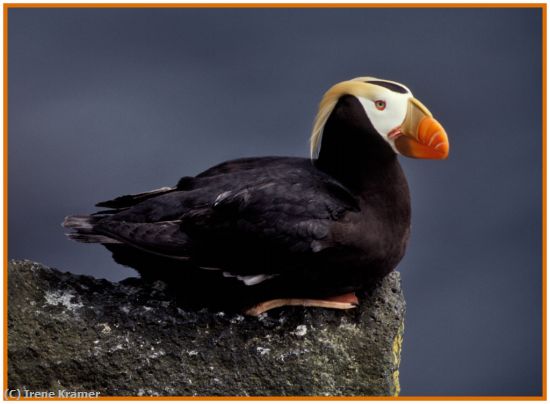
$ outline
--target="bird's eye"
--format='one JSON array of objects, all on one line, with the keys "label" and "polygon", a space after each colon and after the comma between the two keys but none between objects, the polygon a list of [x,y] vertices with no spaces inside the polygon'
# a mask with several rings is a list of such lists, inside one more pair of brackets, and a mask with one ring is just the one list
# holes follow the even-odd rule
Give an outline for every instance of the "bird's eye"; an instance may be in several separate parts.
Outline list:
[{"label": "bird's eye", "polygon": [[376,100],[375,102],[374,100],[375,107],[379,110],[384,110],[386,107],[386,102],[382,100]]}]

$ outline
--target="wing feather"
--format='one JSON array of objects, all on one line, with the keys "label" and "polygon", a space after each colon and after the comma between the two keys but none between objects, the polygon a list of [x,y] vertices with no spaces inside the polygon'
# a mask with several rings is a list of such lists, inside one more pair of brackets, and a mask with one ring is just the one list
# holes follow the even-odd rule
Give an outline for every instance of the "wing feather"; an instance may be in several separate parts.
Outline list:
[{"label": "wing feather", "polygon": [[331,232],[333,224],[348,212],[359,210],[358,200],[348,189],[327,175],[315,169],[307,159],[269,157],[261,159],[243,159],[223,163],[194,177],[184,177],[175,188],[164,188],[140,194],[123,196],[97,205],[115,209],[94,222],[93,233],[157,255],[190,260],[199,267],[219,269],[249,285],[260,283],[285,270],[291,270],[306,259],[335,245]]}]

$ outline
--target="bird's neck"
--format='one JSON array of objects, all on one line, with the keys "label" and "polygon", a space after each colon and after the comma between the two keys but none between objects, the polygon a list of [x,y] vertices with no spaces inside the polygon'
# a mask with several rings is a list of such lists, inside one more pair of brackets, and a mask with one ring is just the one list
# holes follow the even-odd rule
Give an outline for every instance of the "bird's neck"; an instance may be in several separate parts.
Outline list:
[{"label": "bird's neck", "polygon": [[351,96],[345,96],[340,99],[324,127],[320,150],[318,158],[314,163],[317,168],[327,173],[357,194],[391,186],[396,181],[401,184],[405,179],[395,153],[383,138],[378,135],[367,117],[362,106],[356,98]]},{"label": "bird's neck", "polygon": [[379,195],[384,194],[395,194],[408,189],[407,183],[404,174],[396,156],[384,160],[370,159],[363,155],[361,157],[342,153],[337,153],[329,155],[324,155],[314,162],[315,166],[340,182],[358,196],[371,195],[375,192]]}]

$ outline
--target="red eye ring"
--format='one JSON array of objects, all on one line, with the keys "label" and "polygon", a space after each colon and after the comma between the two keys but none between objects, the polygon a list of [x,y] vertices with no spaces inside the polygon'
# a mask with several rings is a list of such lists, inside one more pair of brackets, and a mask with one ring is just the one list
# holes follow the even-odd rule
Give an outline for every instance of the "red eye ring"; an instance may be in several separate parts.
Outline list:
[{"label": "red eye ring", "polygon": [[386,102],[383,100],[376,100],[374,102],[376,109],[380,110],[380,111],[385,109],[386,107]]}]

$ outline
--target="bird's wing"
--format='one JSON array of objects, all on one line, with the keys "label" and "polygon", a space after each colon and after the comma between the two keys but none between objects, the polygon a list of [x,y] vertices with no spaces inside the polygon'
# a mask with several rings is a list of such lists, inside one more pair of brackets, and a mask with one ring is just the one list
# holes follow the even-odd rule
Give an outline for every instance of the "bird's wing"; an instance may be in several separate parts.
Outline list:
[{"label": "bird's wing", "polygon": [[240,273],[255,273],[260,263],[262,267],[272,267],[274,271],[284,263],[293,262],[297,264],[308,257],[334,245],[331,232],[332,225],[348,212],[359,210],[358,202],[354,195],[333,179],[307,167],[297,166],[273,173],[262,170],[251,170],[246,181],[237,182],[239,186],[232,185],[229,189],[216,186],[217,192],[211,193],[209,203],[196,209],[189,209],[181,218],[183,231],[197,244],[198,254],[208,267],[222,266],[228,262]]},{"label": "bird's wing", "polygon": [[158,189],[136,194],[124,195],[111,200],[99,202],[94,206],[100,207],[104,207],[112,209],[120,209],[127,208],[141,202],[154,197],[163,195],[176,189],[173,187],[163,187]]},{"label": "bird's wing", "polygon": [[217,175],[230,173],[236,171],[241,172],[257,168],[258,164],[268,164],[282,159],[277,157],[261,157],[257,158],[243,158],[224,162],[210,168],[202,172],[195,177],[184,176],[180,179],[176,187],[169,187],[167,186],[145,192],[134,194],[123,195],[107,201],[98,202],[95,206],[113,209],[123,209],[128,208],[146,200],[152,198],[177,190],[192,189],[195,179]]},{"label": "bird's wing", "polygon": [[190,240],[185,233],[181,231],[181,222],[177,220],[172,221],[150,222],[131,222],[115,220],[102,220],[94,226],[94,231],[113,238],[118,241],[136,248],[162,256],[184,260],[189,260]]},{"label": "bird's wing", "polygon": [[148,199],[98,222],[94,230],[127,244],[154,254],[190,260],[200,267],[221,269],[229,275],[244,276],[269,275],[281,269],[285,264],[295,263],[334,245],[331,236],[331,226],[347,212],[359,209],[356,198],[342,185],[302,162],[282,165],[278,162],[276,167],[254,164],[246,170],[220,170],[216,173],[185,180],[178,189]]}]

